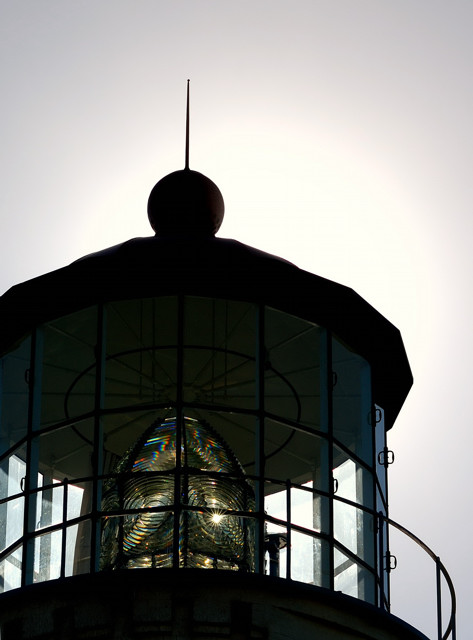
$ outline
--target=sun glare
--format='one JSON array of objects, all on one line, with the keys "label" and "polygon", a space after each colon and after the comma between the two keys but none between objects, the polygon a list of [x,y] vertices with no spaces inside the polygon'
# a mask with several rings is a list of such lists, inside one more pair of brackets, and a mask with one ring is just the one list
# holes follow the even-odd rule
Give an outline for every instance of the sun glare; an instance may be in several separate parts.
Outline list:
[{"label": "sun glare", "polygon": [[212,523],[215,524],[219,524],[222,520],[224,516],[220,513],[216,512],[212,514],[211,519]]}]

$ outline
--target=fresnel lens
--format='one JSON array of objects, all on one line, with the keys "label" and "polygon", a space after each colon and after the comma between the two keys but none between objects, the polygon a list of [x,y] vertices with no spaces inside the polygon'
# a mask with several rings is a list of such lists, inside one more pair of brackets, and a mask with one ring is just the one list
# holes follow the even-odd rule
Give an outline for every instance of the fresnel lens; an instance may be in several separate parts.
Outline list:
[{"label": "fresnel lens", "polygon": [[[254,520],[244,515],[254,510],[254,490],[241,465],[229,447],[207,423],[186,417],[182,421],[180,432],[176,418],[159,419],[151,425],[119,462],[113,475],[105,484],[101,510],[108,514],[103,524],[101,564],[103,569],[124,568],[175,567],[174,554],[178,553],[177,566],[192,568],[216,568],[251,571],[254,567]],[[173,531],[177,522],[179,529],[178,538]],[[180,459],[176,460],[176,452],[180,446]]]}]

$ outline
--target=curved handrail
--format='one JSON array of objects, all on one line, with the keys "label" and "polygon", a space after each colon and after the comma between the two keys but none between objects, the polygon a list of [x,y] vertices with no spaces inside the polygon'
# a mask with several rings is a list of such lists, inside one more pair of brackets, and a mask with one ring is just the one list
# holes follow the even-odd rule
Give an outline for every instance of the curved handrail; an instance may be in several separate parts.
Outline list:
[{"label": "curved handrail", "polygon": [[[285,483],[281,480],[265,478],[265,480],[283,486],[288,490],[293,486],[348,505],[369,514],[378,519],[380,527],[378,536],[382,536],[383,525],[390,526],[409,538],[426,553],[435,562],[436,568],[437,603],[437,618],[438,640],[456,640],[456,596],[453,583],[445,567],[438,556],[423,541],[401,524],[391,519],[381,512],[377,513],[369,507],[362,505],[340,496],[332,495],[328,492],[302,487],[286,481]],[[28,539],[48,533],[79,523],[93,517],[90,513],[69,520],[64,514],[64,520],[22,537],[11,544],[0,553],[0,562]],[[449,589],[451,602],[450,616],[445,632],[442,631],[442,606],[441,587],[442,575]],[[332,543],[348,557],[371,572],[375,571],[374,567],[369,566],[349,549],[345,548],[341,543],[333,539]],[[330,536],[319,531],[309,530],[292,522],[289,528],[314,537],[330,541]],[[70,483],[66,477],[64,480],[35,488],[30,493],[36,493]],[[0,504],[7,503],[22,496],[24,492],[1,499]],[[289,523],[265,514],[265,520],[283,525]],[[383,568],[379,568],[377,579],[381,591],[383,582],[382,575]],[[253,512],[238,512],[239,515],[256,518],[257,514]],[[92,478],[75,478],[77,484]],[[146,510],[156,512],[162,509],[154,507]],[[381,540],[380,545],[380,558],[383,552],[383,545]],[[114,475],[107,475],[97,477],[101,480]],[[131,514],[139,511],[127,509],[127,513]],[[249,474],[248,479],[258,479]],[[108,515],[119,515],[111,511]],[[383,596],[379,606],[383,607]],[[186,511],[194,508],[186,506]],[[201,472],[208,476],[208,472]],[[68,495],[66,490],[63,495]]]},{"label": "curved handrail", "polygon": [[[402,525],[389,518],[381,513],[377,514],[384,522],[393,527],[408,537],[419,546],[434,560],[437,570],[437,605],[438,637],[439,640],[447,640],[450,636],[452,640],[456,640],[456,595],[453,583],[445,567],[438,556],[421,540],[414,534]],[[449,622],[445,631],[442,636],[442,608],[440,582],[442,574],[449,588],[451,600],[451,609]]]}]

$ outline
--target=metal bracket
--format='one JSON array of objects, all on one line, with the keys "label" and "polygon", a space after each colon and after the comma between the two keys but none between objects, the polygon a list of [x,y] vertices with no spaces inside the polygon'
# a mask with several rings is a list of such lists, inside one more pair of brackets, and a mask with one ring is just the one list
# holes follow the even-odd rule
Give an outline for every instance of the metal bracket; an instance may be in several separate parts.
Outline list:
[{"label": "metal bracket", "polygon": [[397,568],[397,558],[388,551],[385,556],[385,570],[389,573],[395,569]]},{"label": "metal bracket", "polygon": [[394,452],[386,447],[385,446],[382,452],[381,450],[378,454],[378,463],[386,468],[394,462],[395,458]]},{"label": "metal bracket", "polygon": [[[371,425],[375,428],[382,420],[382,410],[373,406],[371,410],[368,413],[367,419],[367,423],[371,426]],[[374,417],[374,422],[373,419],[373,415]]]}]

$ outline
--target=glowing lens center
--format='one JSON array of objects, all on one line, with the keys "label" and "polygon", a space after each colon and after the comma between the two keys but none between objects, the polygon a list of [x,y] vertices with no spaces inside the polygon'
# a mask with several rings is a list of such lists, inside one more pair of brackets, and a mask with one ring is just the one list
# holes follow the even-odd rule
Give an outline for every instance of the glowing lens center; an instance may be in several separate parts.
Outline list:
[{"label": "glowing lens center", "polygon": [[218,513],[214,513],[211,517],[212,522],[215,524],[219,524],[223,518],[223,515]]}]

